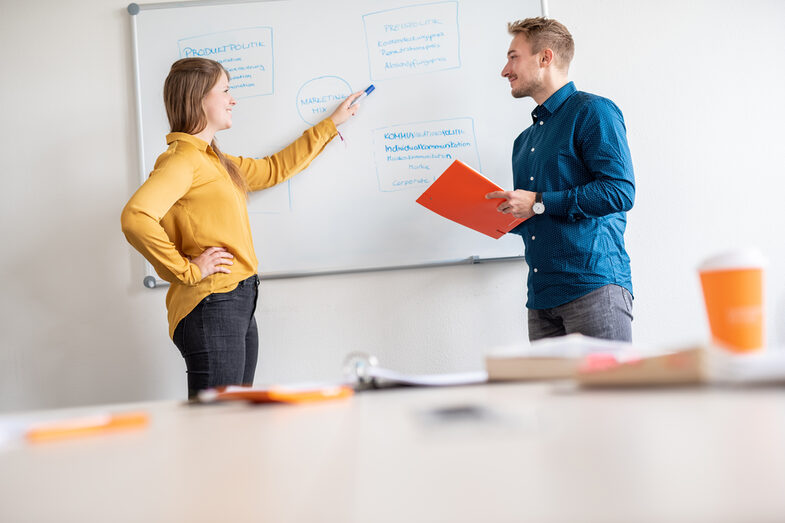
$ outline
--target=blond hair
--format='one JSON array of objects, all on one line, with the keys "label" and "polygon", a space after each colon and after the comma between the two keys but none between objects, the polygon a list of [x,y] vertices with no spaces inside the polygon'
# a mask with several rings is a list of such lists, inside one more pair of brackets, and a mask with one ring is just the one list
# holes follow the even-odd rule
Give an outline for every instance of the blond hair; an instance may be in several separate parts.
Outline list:
[{"label": "blond hair", "polygon": [[557,67],[567,69],[574,55],[574,42],[572,36],[566,27],[558,21],[542,17],[535,17],[508,23],[508,32],[514,36],[521,34],[525,36],[531,47],[531,52],[535,54],[546,48],[550,48],[556,57]]},{"label": "blond hair", "polygon": [[[173,63],[164,84],[164,102],[171,132],[181,132],[191,134],[196,134],[204,130],[207,124],[207,118],[203,106],[203,100],[219,80],[224,73],[229,79],[229,74],[220,63],[207,58],[182,58]],[[226,170],[235,185],[244,192],[248,193],[248,186],[236,165],[220,151],[214,138],[210,145]]]}]

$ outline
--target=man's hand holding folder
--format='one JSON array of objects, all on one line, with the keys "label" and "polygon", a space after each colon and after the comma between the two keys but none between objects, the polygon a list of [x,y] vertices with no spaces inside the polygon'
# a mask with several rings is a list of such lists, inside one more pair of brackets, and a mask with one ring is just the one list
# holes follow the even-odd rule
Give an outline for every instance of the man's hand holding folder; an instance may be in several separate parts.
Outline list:
[{"label": "man's hand holding folder", "polygon": [[520,218],[522,222],[536,214],[532,210],[535,199],[536,193],[522,190],[508,191],[500,191],[491,192],[486,194],[486,198],[491,199],[503,198],[504,200],[497,208],[498,211],[506,214],[510,214],[516,218]]},{"label": "man's hand holding folder", "polygon": [[[440,215],[455,222],[497,239],[504,235],[529,217],[522,218],[516,216],[516,208],[507,195],[513,193],[503,191],[500,187],[475,170],[456,159],[428,188],[416,201],[423,206]],[[499,198],[505,198],[504,202],[499,203]]]}]

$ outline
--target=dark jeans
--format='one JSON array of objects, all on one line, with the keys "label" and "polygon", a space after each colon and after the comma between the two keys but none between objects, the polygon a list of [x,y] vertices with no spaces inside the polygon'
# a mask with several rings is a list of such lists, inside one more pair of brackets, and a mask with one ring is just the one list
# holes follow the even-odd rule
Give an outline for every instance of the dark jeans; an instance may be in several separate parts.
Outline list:
[{"label": "dark jeans", "polygon": [[618,285],[606,285],[570,302],[554,308],[541,310],[528,309],[529,340],[532,341],[543,338],[561,336],[573,333],[578,333],[588,336],[605,339],[631,342],[632,304],[633,298],[628,290]]},{"label": "dark jeans", "polygon": [[226,385],[249,385],[253,383],[258,353],[258,332],[254,314],[257,300],[259,277],[255,275],[237,284],[237,288],[229,292],[209,294],[184,318],[180,321],[174,332],[173,341],[184,357],[187,369],[188,391],[189,399],[194,398],[200,390]]}]

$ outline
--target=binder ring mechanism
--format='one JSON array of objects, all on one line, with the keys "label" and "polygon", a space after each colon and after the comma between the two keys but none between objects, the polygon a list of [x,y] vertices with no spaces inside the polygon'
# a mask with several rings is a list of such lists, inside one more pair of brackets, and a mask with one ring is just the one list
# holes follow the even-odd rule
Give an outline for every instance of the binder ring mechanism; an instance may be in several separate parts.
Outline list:
[{"label": "binder ring mechanism", "polygon": [[345,357],[343,365],[343,376],[346,383],[358,389],[370,388],[375,386],[375,380],[371,370],[379,365],[376,357],[363,352],[351,352]]}]

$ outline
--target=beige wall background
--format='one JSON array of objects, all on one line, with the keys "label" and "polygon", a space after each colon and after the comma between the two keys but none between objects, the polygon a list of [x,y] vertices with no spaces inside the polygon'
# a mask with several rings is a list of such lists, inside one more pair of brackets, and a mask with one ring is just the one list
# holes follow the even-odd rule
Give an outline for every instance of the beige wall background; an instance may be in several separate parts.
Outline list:
[{"label": "beige wall background", "polygon": [[[6,51],[0,90],[2,165],[0,200],[0,411],[185,397],[184,363],[167,336],[163,291],[142,288],[142,259],[127,245],[119,229],[119,211],[138,183],[130,25],[125,3],[111,0],[0,2],[0,47]],[[785,80],[781,59],[785,46],[785,3],[776,0],[679,2],[550,0],[548,13],[571,28],[578,48],[570,75],[580,89],[611,97],[624,111],[637,179],[637,201],[629,217],[627,240],[636,292],[634,334],[637,344],[665,348],[707,339],[708,334],[695,267],[707,255],[738,245],[759,246],[770,260],[766,283],[769,346],[785,345],[785,249],[782,208],[785,168],[781,159],[785,101],[779,92]],[[261,338],[257,384],[338,379],[343,356],[354,349],[375,353],[385,365],[407,372],[452,372],[482,369],[484,354],[498,346],[527,344],[524,307],[525,268],[519,262],[264,281],[257,313]],[[519,115],[522,130],[530,121],[524,111]],[[495,56],[501,70],[507,49]]]}]

